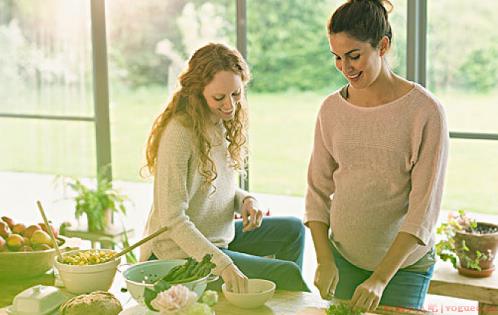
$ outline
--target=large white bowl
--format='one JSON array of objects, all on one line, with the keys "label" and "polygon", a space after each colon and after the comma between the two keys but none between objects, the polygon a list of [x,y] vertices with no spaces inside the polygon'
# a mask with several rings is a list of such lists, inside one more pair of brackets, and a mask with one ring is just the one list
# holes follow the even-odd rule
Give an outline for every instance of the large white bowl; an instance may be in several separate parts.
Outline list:
[{"label": "large white bowl", "polygon": [[[67,291],[77,294],[88,293],[100,290],[107,291],[112,285],[117,268],[120,262],[120,258],[115,259],[107,262],[93,265],[71,265],[62,263],[58,261],[57,255],[54,259],[54,265],[57,269]],[[64,253],[63,255],[68,255],[87,250],[75,250]],[[109,249],[100,249],[100,251],[113,251]]]},{"label": "large white bowl", "polygon": [[[145,288],[153,289],[154,285],[153,283],[167,275],[172,268],[178,265],[184,264],[187,260],[180,259],[176,260],[155,260],[139,263],[132,266],[125,270],[123,273],[128,291],[133,298],[140,304],[144,305],[143,297]],[[202,295],[206,288],[208,282],[215,281],[219,277],[210,275],[200,279],[182,284],[197,294],[198,298]]]},{"label": "large white bowl", "polygon": [[270,299],[271,299],[275,291],[276,287],[275,283],[271,281],[262,279],[248,279],[248,293],[237,293],[231,292],[227,290],[226,284],[222,284],[222,291],[226,299],[232,304],[238,307],[247,309],[260,307],[266,303]]}]

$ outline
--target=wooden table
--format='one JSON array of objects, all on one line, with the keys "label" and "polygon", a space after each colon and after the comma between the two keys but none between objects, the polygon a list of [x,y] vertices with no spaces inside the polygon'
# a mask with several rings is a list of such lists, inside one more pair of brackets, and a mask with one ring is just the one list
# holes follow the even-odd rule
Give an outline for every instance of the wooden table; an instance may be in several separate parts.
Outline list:
[{"label": "wooden table", "polygon": [[429,292],[431,294],[440,295],[478,301],[479,305],[479,315],[498,315],[498,273],[496,270],[491,277],[485,278],[472,278],[461,276],[449,263],[438,261],[436,265],[433,277],[430,283]]},{"label": "wooden table", "polygon": [[[272,299],[260,308],[248,310],[238,308],[232,305],[226,300],[221,292],[219,294],[219,302],[214,308],[217,315],[282,315],[287,314],[310,315],[325,315],[325,309],[332,303],[336,303],[343,302],[338,300],[328,301],[322,300],[318,295],[304,292],[276,291]],[[54,284],[55,278],[52,273],[48,273],[43,276],[35,279],[17,282],[0,282],[0,308],[10,305],[15,295],[28,288],[37,284],[50,285]],[[120,273],[118,272],[110,292],[114,294],[121,302],[124,308],[129,308],[136,304],[129,294],[121,291],[124,286],[124,282]],[[431,313],[398,308],[380,307],[374,314],[384,314],[388,315],[399,314],[411,314],[416,315],[429,314]],[[0,309],[0,315],[6,315],[6,312]]]}]

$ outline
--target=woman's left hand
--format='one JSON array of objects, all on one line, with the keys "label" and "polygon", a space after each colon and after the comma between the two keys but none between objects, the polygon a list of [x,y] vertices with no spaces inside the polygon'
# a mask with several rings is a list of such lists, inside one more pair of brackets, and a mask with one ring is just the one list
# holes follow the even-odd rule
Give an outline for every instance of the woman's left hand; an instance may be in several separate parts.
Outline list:
[{"label": "woman's left hand", "polygon": [[374,277],[370,277],[356,288],[352,298],[350,304],[354,309],[358,309],[362,311],[372,311],[376,309],[381,299],[384,290],[386,285],[381,281]]},{"label": "woman's left hand", "polygon": [[260,227],[262,222],[263,214],[262,210],[257,209],[257,203],[255,199],[250,197],[245,199],[242,205],[241,212],[243,223],[243,232],[248,232],[256,229]]}]

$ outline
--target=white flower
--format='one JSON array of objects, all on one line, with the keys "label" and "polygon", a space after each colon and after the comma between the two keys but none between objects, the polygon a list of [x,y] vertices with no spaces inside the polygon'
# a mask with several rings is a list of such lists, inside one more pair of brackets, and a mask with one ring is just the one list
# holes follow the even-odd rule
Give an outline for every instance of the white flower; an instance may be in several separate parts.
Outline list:
[{"label": "white flower", "polygon": [[185,310],[191,306],[196,302],[197,298],[196,293],[191,291],[186,287],[182,285],[175,285],[165,291],[159,293],[154,300],[151,301],[151,305],[160,312],[161,315],[175,315]]}]

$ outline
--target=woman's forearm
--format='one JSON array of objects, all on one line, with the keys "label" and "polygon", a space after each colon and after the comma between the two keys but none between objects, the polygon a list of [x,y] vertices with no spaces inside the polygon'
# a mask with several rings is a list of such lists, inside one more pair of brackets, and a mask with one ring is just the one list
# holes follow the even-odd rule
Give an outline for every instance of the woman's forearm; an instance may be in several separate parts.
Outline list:
[{"label": "woman's forearm", "polygon": [[371,277],[377,279],[382,282],[386,284],[391,280],[394,275],[399,269],[409,255],[417,248],[418,244],[418,239],[414,236],[408,233],[404,232],[399,232],[393,243],[379,265],[377,267]]},{"label": "woman's forearm", "polygon": [[332,252],[329,243],[328,234],[329,226],[322,222],[316,221],[307,222],[311,232],[316,254],[318,264],[325,263],[331,263],[329,262],[335,263],[333,259]]}]

